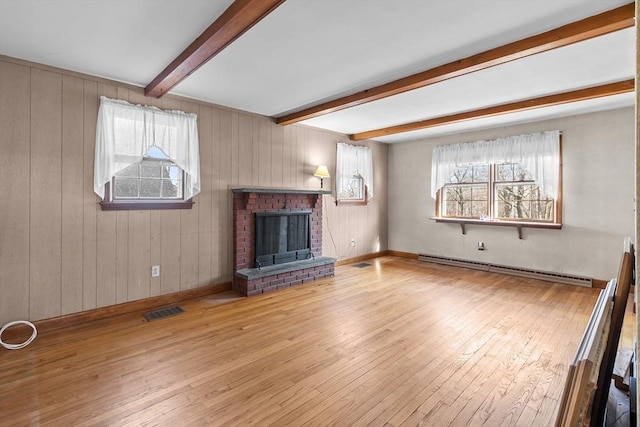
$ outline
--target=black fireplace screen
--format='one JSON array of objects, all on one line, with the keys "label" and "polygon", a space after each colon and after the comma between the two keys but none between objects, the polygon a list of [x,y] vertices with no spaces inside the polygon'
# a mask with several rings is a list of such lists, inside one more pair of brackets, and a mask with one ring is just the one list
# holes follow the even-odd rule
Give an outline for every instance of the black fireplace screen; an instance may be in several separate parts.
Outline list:
[{"label": "black fireplace screen", "polygon": [[311,211],[297,211],[293,212],[274,212],[256,213],[255,222],[255,255],[256,267],[285,263],[310,258],[310,221]]}]

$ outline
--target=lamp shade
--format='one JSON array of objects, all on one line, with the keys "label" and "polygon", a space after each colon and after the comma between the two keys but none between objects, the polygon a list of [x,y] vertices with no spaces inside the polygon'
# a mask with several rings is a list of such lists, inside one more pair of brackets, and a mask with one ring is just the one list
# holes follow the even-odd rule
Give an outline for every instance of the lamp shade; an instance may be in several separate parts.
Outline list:
[{"label": "lamp shade", "polygon": [[326,165],[321,165],[320,164],[314,173],[314,176],[322,178],[326,178],[330,177],[328,170]]}]

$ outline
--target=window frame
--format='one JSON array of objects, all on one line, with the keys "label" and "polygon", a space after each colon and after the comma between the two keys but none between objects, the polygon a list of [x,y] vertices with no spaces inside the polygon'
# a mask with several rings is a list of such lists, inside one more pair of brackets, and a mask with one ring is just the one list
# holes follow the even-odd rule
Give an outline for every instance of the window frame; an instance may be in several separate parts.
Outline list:
[{"label": "window frame", "polygon": [[[112,188],[115,188],[115,183],[117,174],[113,176],[109,182],[105,184],[105,198],[100,203],[102,210],[153,210],[176,209],[191,209],[194,203],[192,199],[184,200],[185,188],[185,171],[178,166],[182,175],[181,181],[183,198],[121,198],[117,199],[113,197]],[[172,164],[177,166],[175,162],[171,161],[168,157],[164,158],[149,156],[144,156],[140,162],[134,164],[139,166],[145,159],[164,161],[169,160]]]},{"label": "window frame", "polygon": [[[352,205],[367,205],[373,196],[373,153],[370,147],[363,145],[355,145],[339,141],[336,145],[336,178],[334,182],[334,194],[336,207],[341,204]],[[359,176],[361,185],[361,198],[341,198],[339,185],[343,179],[350,179],[355,176]]]},{"label": "window frame", "polygon": [[[497,179],[498,175],[498,166],[503,164],[492,164],[491,167],[491,195],[493,203],[490,205],[492,209],[490,217],[492,220],[508,222],[529,222],[552,223],[557,223],[557,217],[556,213],[557,209],[557,200],[551,199],[553,203],[552,207],[553,211],[551,220],[519,218],[499,217],[498,214],[499,208],[498,191],[499,193],[498,187],[503,186],[524,186],[522,185],[536,186],[541,194],[544,194],[533,178],[521,181],[509,180],[500,181]],[[510,165],[519,163],[506,163]],[[528,200],[531,202],[534,200]]]},{"label": "window frame", "polygon": [[[487,195],[486,204],[487,215],[490,211],[492,206],[490,202],[492,194],[491,189],[491,173],[492,169],[490,164],[481,164],[479,165],[471,165],[466,168],[471,168],[471,181],[464,182],[448,183],[443,186],[437,193],[437,200],[443,203],[444,196],[446,192],[446,188],[478,187],[483,186]],[[480,166],[487,167],[487,181],[474,181],[475,173],[475,168]],[[436,217],[456,219],[481,219],[481,217],[468,216],[442,215],[442,208],[436,211]],[[468,201],[473,205],[474,200],[472,199]],[[444,203],[438,204],[444,208]]]},{"label": "window frame", "polygon": [[[200,168],[197,114],[173,110],[164,110],[151,106],[135,105],[123,100],[111,99],[101,95],[98,112],[95,149],[94,154],[94,168],[93,189],[100,199],[101,210],[187,209],[191,209],[194,203],[192,199],[201,192],[200,181]],[[138,159],[143,158],[151,147],[156,147],[165,153],[171,153],[167,157],[183,171],[183,194],[181,199],[164,200],[160,199],[145,199],[111,200],[114,187],[113,180],[118,171],[128,167]],[[133,121],[134,127],[123,125],[122,121]]]},{"label": "window frame", "polygon": [[[557,229],[562,227],[562,151],[560,151],[560,156],[558,188],[558,198],[554,200],[554,211],[552,220],[547,220],[508,218],[501,218],[497,217],[496,186],[510,183],[517,184],[521,183],[526,184],[536,183],[530,180],[524,181],[496,181],[496,174],[497,165],[503,163],[489,163],[489,181],[486,182],[488,195],[487,205],[488,218],[474,217],[447,216],[442,214],[444,207],[444,194],[449,184],[445,185],[437,191],[437,195],[435,203],[435,218],[436,222],[449,222],[465,224],[504,225],[512,225],[518,227],[525,226],[535,228],[550,228]],[[468,184],[469,185],[479,184],[480,183],[458,183],[452,184],[456,186]]]},{"label": "window frame", "polygon": [[361,197],[357,198],[342,198],[338,193],[336,199],[336,205],[341,204],[364,205],[368,204],[368,188],[362,175],[358,174],[359,175],[352,175],[347,178],[346,176],[338,177],[337,180],[340,181],[344,179],[349,179],[358,178],[360,185],[360,193]]}]

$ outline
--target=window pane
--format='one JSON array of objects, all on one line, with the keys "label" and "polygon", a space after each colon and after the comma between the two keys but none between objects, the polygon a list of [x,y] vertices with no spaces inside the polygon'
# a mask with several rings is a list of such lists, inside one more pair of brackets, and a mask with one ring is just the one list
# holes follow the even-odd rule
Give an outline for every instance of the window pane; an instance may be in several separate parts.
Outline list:
[{"label": "window pane", "polygon": [[488,198],[487,190],[486,186],[481,186],[483,187],[474,187],[472,191],[472,199],[478,201],[478,200],[482,201],[486,201]]},{"label": "window pane", "polygon": [[532,203],[532,219],[543,220],[553,220],[553,211],[554,205],[552,200],[546,199],[548,200],[540,200]]},{"label": "window pane", "polygon": [[514,169],[514,177],[516,181],[533,181],[533,177],[523,166],[519,164],[515,164]]},{"label": "window pane", "polygon": [[140,176],[146,178],[150,178],[154,177],[161,178],[161,162],[150,160],[143,160],[140,165]]},{"label": "window pane", "polygon": [[473,171],[473,182],[488,182],[489,180],[489,165],[480,165],[478,166],[474,166]]},{"label": "window pane", "polygon": [[444,187],[444,197],[442,209],[443,215],[447,216],[464,217],[474,217],[487,216],[488,209],[487,190],[486,184],[478,185],[448,185]]},{"label": "window pane", "polygon": [[472,217],[472,203],[470,202],[466,202],[461,206],[462,208],[462,212],[461,216],[464,217]]},{"label": "window pane", "polygon": [[449,181],[451,183],[468,183],[472,182],[473,176],[473,169],[470,165],[469,167],[463,167],[455,169]]},{"label": "window pane", "polygon": [[445,206],[445,211],[444,215],[447,216],[460,216],[458,213],[458,204],[456,203],[447,203]]},{"label": "window pane", "polygon": [[363,194],[362,190],[363,184],[362,179],[358,176],[352,176],[350,177],[345,177],[341,178],[341,183],[339,195],[339,199],[346,200],[363,200]]},{"label": "window pane", "polygon": [[170,180],[162,180],[162,196],[166,198],[182,198],[182,185],[181,181],[174,182]]},{"label": "window pane", "polygon": [[458,168],[454,171],[450,177],[448,182],[453,184],[464,183],[468,183],[489,182],[489,172],[490,170],[489,165],[477,165],[475,166],[467,166]]},{"label": "window pane", "polygon": [[521,219],[531,219],[531,202],[528,200],[524,200],[516,206],[515,212],[516,218]]},{"label": "window pane", "polygon": [[497,164],[496,167],[496,181],[500,182],[509,181],[513,181],[514,173],[513,168],[513,164]]},{"label": "window pane", "polygon": [[497,214],[498,218],[513,219],[539,220],[552,221],[554,217],[553,208],[554,204],[552,199],[542,193],[537,185],[533,184],[498,184],[496,187],[496,204]]},{"label": "window pane", "polygon": [[160,198],[161,180],[155,179],[146,179],[142,178],[144,179],[140,179],[140,198]]},{"label": "window pane", "polygon": [[163,178],[170,178],[174,180],[181,178],[182,174],[182,173],[181,169],[177,166],[173,164],[170,164],[164,163],[162,167],[162,174]]},{"label": "window pane", "polygon": [[471,196],[472,192],[472,191],[471,187],[462,187],[461,190],[461,199],[464,200],[472,200]]},{"label": "window pane", "polygon": [[139,165],[136,163],[120,171],[116,174],[116,176],[129,177],[138,177],[139,171]]},{"label": "window pane", "polygon": [[520,164],[514,163],[510,164],[500,164],[496,165],[496,181],[500,182],[517,181],[532,181],[533,179],[532,175]]},{"label": "window pane", "polygon": [[114,198],[138,198],[138,186],[139,180],[136,178],[123,178],[117,176],[115,179],[115,187]]},{"label": "window pane", "polygon": [[462,200],[461,188],[459,187],[447,187],[446,190],[446,196],[445,200],[448,201],[455,201]]},{"label": "window pane", "polygon": [[477,217],[486,217],[488,214],[488,205],[487,201],[473,201],[472,204],[472,216]]}]

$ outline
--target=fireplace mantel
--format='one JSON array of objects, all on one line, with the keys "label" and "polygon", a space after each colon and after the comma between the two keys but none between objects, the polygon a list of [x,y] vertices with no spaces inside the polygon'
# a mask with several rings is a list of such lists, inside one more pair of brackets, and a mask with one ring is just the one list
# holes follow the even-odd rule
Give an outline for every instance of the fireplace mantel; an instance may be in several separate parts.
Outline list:
[{"label": "fireplace mantel", "polygon": [[244,187],[240,188],[233,188],[230,190],[234,193],[238,193],[275,194],[316,194],[318,195],[331,194],[331,190],[326,190],[320,189],[316,190],[296,189],[286,188],[288,189],[279,188],[257,187]]},{"label": "fireplace mantel", "polygon": [[[317,190],[290,189],[259,187],[244,187],[240,188],[232,188],[231,191],[236,194],[242,194],[244,197],[244,209],[254,209],[255,207],[254,203],[258,198],[259,195],[274,194],[287,196],[292,195],[315,196],[315,198],[313,206],[315,207],[320,196],[327,194],[331,194],[331,191],[319,189]],[[289,207],[285,199],[285,208]]]}]

